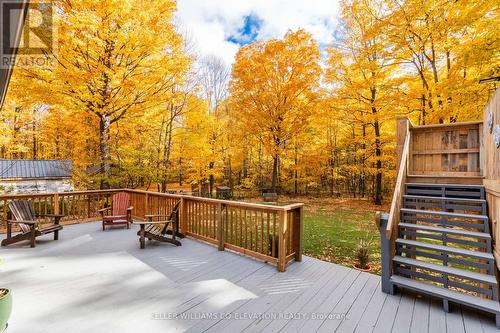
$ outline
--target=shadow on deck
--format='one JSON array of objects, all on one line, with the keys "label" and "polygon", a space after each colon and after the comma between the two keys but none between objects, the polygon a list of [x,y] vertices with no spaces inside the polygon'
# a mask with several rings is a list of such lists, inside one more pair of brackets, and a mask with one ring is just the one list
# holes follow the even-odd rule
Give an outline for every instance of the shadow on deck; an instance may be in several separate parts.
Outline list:
[{"label": "shadow on deck", "polygon": [[65,226],[58,241],[52,241],[49,236],[39,238],[36,248],[32,249],[23,243],[0,249],[0,256],[4,261],[2,267],[2,285],[13,289],[14,307],[8,332],[186,332],[335,332],[401,332],[405,331],[426,332],[497,332],[492,317],[454,306],[451,313],[444,313],[439,302],[407,293],[391,296],[380,292],[380,277],[308,257],[299,263],[292,263],[285,272],[279,274],[273,266],[226,251],[220,252],[212,246],[190,239],[183,239],[181,247],[151,242],[146,244],[146,249],[140,250],[135,230],[113,229],[103,232],[99,223]]}]

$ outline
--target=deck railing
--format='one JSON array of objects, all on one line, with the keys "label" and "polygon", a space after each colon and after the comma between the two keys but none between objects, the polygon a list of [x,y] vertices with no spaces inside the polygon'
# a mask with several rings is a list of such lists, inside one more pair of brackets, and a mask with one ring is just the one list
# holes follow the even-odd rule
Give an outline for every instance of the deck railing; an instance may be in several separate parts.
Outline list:
[{"label": "deck railing", "polygon": [[[24,199],[32,200],[37,214],[59,213],[64,215],[62,224],[71,224],[98,220],[97,210],[112,205],[111,196],[115,193],[124,191],[130,194],[131,204],[134,208],[133,213],[134,218],[141,219],[147,214],[169,214],[179,201],[180,207],[179,219],[181,232],[190,237],[198,239],[217,246],[219,250],[228,249],[276,265],[279,271],[284,271],[291,260],[301,261],[302,248],[303,204],[294,204],[283,206],[277,206],[188,196],[127,189],[83,191],[58,193],[14,195],[0,195],[1,222],[0,231],[5,231],[9,214],[7,200]],[[49,223],[47,219],[41,219],[39,223]]]},{"label": "deck railing", "polygon": [[482,144],[481,143],[483,125],[481,121],[467,122],[410,127],[411,136],[408,175],[415,177],[429,177],[454,178],[459,179],[461,178],[480,179],[483,174]]}]

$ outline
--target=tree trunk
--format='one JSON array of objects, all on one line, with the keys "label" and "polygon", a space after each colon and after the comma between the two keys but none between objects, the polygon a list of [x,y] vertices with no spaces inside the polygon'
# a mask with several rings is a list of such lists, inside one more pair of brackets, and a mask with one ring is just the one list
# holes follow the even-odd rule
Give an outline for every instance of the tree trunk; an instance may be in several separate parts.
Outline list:
[{"label": "tree trunk", "polygon": [[32,135],[33,155],[33,159],[35,159],[36,160],[38,156],[37,145],[38,147],[37,140],[37,133],[36,122],[37,121],[33,120],[32,127],[33,134]]},{"label": "tree trunk", "polygon": [[214,162],[210,162],[209,165],[210,174],[209,177],[209,197],[213,197],[213,192],[215,180],[213,172],[214,166]]},{"label": "tree trunk", "polygon": [[227,173],[228,173],[227,177],[228,185],[231,189],[232,191],[233,187],[233,184],[232,167],[232,160],[231,155],[229,155],[227,161]]},{"label": "tree trunk", "polygon": [[106,114],[102,114],[100,117],[100,170],[102,178],[100,185],[101,189],[109,188],[109,179],[111,175],[110,164],[110,131],[111,121],[110,117]]},{"label": "tree trunk", "polygon": [[360,177],[360,184],[359,188],[361,197],[364,198],[366,194],[366,171],[365,173],[366,167],[366,124],[363,123],[362,127],[362,131],[363,139],[361,147],[362,149],[362,162],[361,160],[362,165],[362,169]]},{"label": "tree trunk", "polygon": [[[381,156],[382,154],[380,136],[380,125],[377,116],[378,111],[374,104],[376,100],[376,95],[377,91],[376,87],[371,87],[371,110],[374,117],[374,121],[373,123],[375,134],[375,145],[376,167],[375,183],[374,196],[374,202],[377,206],[382,204],[382,163]],[[374,76],[373,72],[371,76]]]},{"label": "tree trunk", "polygon": [[182,164],[182,157],[179,157],[179,186],[182,186],[183,185],[183,181]]},{"label": "tree trunk", "polygon": [[273,157],[273,161],[272,180],[272,190],[273,192],[277,192],[278,171],[278,159],[279,159],[278,155],[274,155]]},{"label": "tree trunk", "polygon": [[259,188],[262,188],[264,183],[263,177],[263,173],[262,152],[262,144],[260,140],[259,139],[258,154],[258,162],[259,168],[258,175],[258,184],[257,184]]},{"label": "tree trunk", "polygon": [[374,123],[375,133],[376,138],[375,140],[375,144],[376,166],[375,186],[374,195],[374,202],[377,206],[382,204],[382,167],[381,154],[382,156],[380,137],[380,130],[379,121],[376,119]]},{"label": "tree trunk", "polygon": [[162,160],[161,164],[162,168],[161,193],[165,193],[167,189],[168,177],[168,167],[170,163],[170,159],[172,142],[172,138],[173,124],[175,114],[172,104],[170,110],[170,117],[169,122],[166,128],[167,133],[165,133],[164,139],[164,143]]},{"label": "tree trunk", "polygon": [[297,195],[298,193],[298,149],[296,145],[295,144],[294,167],[295,165],[294,176],[294,194]]}]

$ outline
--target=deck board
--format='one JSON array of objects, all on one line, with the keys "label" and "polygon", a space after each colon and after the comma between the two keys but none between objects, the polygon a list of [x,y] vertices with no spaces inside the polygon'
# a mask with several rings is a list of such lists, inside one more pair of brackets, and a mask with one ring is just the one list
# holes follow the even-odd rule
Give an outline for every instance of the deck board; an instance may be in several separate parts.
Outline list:
[{"label": "deck board", "polygon": [[429,319],[429,323],[433,323],[429,327],[429,333],[435,333],[446,332],[446,315],[443,310],[443,306],[442,301],[435,299],[431,299],[430,304]]},{"label": "deck board", "polygon": [[[307,313],[305,307],[322,294],[328,292],[328,287],[332,282],[339,278],[339,274],[347,274],[348,269],[344,269],[342,266],[337,266],[333,269],[328,269],[325,273],[320,276],[317,283],[306,291],[304,292],[292,302],[281,302],[271,308],[271,311],[285,313],[298,314]],[[286,319],[267,319],[256,321],[246,330],[250,331],[275,332],[282,330],[290,321]]]},{"label": "deck board", "polygon": [[[11,287],[14,298],[14,308],[9,327],[9,333],[22,332],[234,332],[406,332],[496,332],[493,317],[457,306],[452,307],[452,313],[445,314],[439,301],[418,297],[409,292],[399,292],[393,296],[382,293],[378,276],[304,256],[302,262],[289,265],[286,272],[280,274],[274,266],[227,251],[217,251],[216,247],[190,239],[183,239],[181,247],[147,241],[146,249],[139,250],[135,226],[131,230],[117,229],[102,231],[99,223],[86,223],[64,227],[59,241],[50,240],[50,236],[40,238],[34,250],[23,243],[0,249],[2,286]],[[326,318],[333,314],[345,316]]]},{"label": "deck board", "polygon": [[[330,320],[324,319],[320,321],[316,321],[315,323],[320,323],[317,327],[317,332],[330,332],[335,331],[342,319],[339,317],[343,314],[347,314],[349,310],[357,298],[361,293],[370,278],[370,274],[360,274],[340,300],[334,307],[327,306],[320,309],[324,313],[335,316]],[[315,331],[316,325],[308,326],[312,328],[312,331]]]},{"label": "deck board", "polygon": [[388,295],[384,293],[380,290],[381,287],[379,279],[379,283],[367,307],[366,307],[360,320],[356,327],[354,332],[359,333],[372,332],[376,324],[381,310],[385,302]]},{"label": "deck board", "polygon": [[[380,312],[375,326],[373,331],[382,333],[383,332],[391,332],[395,319],[402,296],[403,297],[401,293],[394,295],[388,295]],[[409,326],[408,329],[409,332]]]},{"label": "deck board", "polygon": [[458,306],[453,306],[453,308],[450,312],[445,314],[446,318],[446,320],[447,332],[460,333],[461,333],[465,332],[464,321],[463,323],[462,311],[460,307]]},{"label": "deck board", "polygon": [[[294,301],[298,294],[307,289],[313,284],[314,276],[323,273],[327,265],[319,265],[311,264],[303,269],[297,268],[292,271],[293,277],[287,276],[280,274],[272,281],[264,285],[258,286],[264,293],[261,297],[250,300],[235,310],[238,314],[243,314],[247,313],[252,314],[268,313],[272,312],[271,307],[284,301],[290,303]],[[206,332],[241,332],[248,328],[252,323],[259,319],[253,318],[241,318],[237,320],[230,319],[220,321]]]},{"label": "deck board", "polygon": [[334,331],[343,332],[354,332],[364,313],[371,299],[376,292],[380,285],[380,279],[376,276],[370,276],[365,286],[356,300],[351,307],[347,313],[348,317],[345,318],[340,322],[338,328]]},{"label": "deck board", "polygon": [[407,294],[405,293],[400,302],[397,311],[396,316],[393,323],[392,332],[397,332],[408,331],[408,328],[411,327],[412,318],[415,302],[415,294]]},{"label": "deck board", "polygon": [[429,298],[425,297],[416,297],[412,317],[410,332],[413,333],[425,332],[429,330],[429,316],[430,302]]}]

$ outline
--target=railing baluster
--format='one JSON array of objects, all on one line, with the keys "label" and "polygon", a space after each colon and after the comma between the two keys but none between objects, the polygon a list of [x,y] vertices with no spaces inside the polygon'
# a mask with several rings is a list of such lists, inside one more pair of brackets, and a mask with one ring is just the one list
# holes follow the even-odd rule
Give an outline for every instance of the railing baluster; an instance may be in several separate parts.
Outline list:
[{"label": "railing baluster", "polygon": [[277,214],[275,213],[274,212],[273,219],[273,257],[276,258],[276,225]]}]

